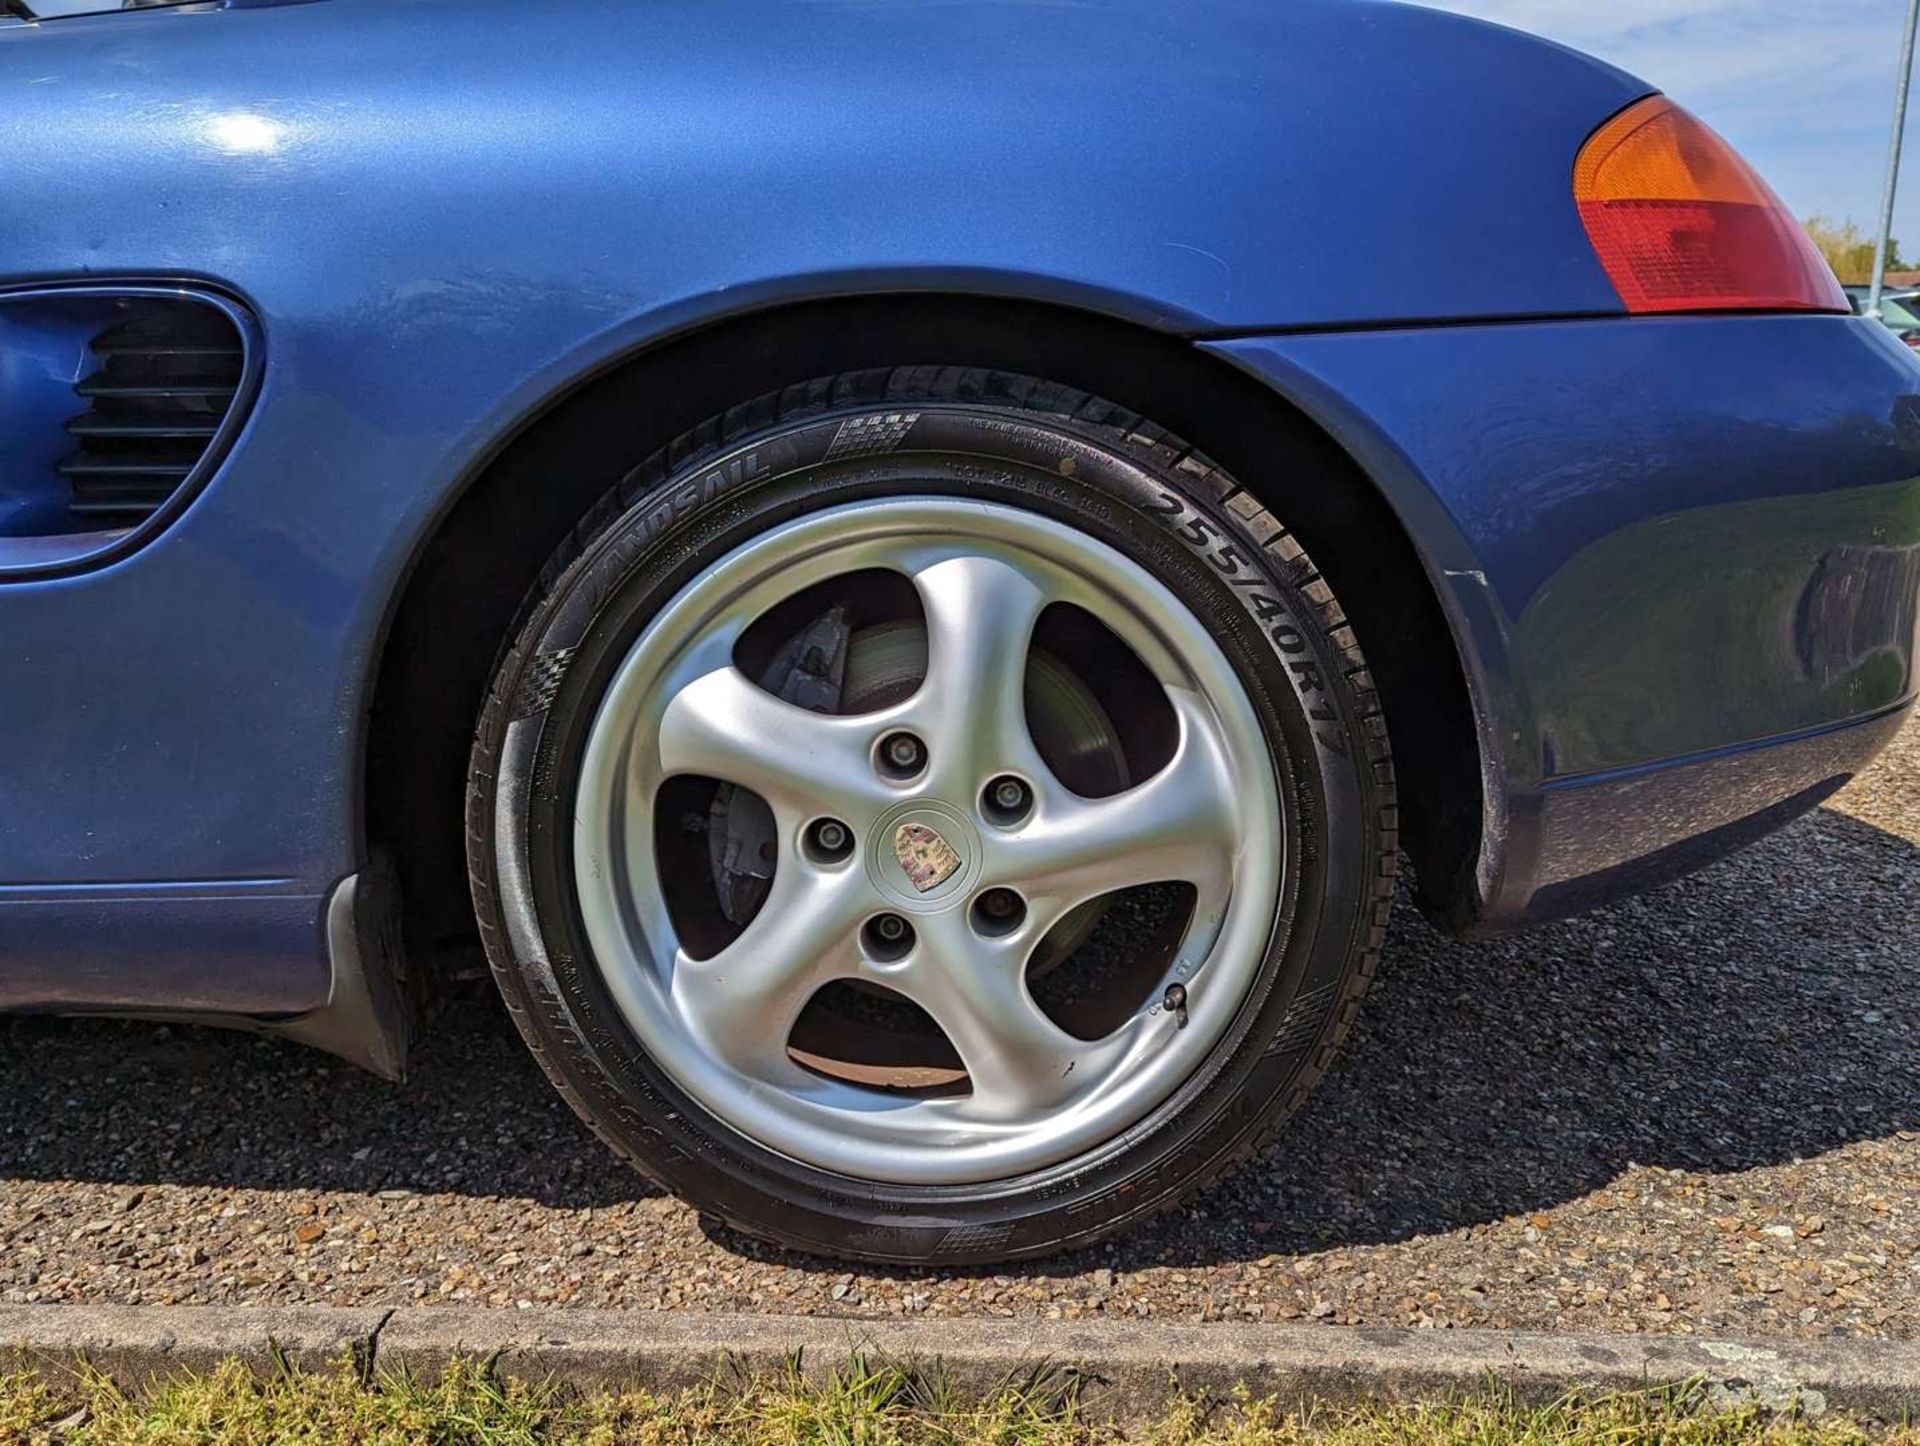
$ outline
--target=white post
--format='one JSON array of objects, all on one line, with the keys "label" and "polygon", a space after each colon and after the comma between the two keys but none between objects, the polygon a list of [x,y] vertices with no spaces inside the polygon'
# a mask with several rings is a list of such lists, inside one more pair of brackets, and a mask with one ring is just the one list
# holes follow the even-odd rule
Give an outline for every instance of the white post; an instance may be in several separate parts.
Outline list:
[{"label": "white post", "polygon": [[1906,16],[1897,87],[1892,131],[1890,136],[1883,190],[1880,224],[1876,237],[1874,261],[1866,314],[1876,319],[1880,316],[1905,120],[1915,45],[1916,21],[1920,21],[1920,0],[1909,0]]}]

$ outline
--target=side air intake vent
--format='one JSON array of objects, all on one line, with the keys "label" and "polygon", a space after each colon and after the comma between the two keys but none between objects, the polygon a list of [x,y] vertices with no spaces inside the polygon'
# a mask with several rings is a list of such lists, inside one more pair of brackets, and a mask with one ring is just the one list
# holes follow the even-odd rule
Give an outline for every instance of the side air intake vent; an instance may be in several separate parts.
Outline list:
[{"label": "side air intake vent", "polygon": [[246,353],[241,335],[226,312],[195,299],[151,296],[124,299],[113,319],[91,338],[90,351],[98,364],[73,387],[86,408],[65,422],[75,448],[56,467],[72,490],[67,509],[76,530],[117,530],[135,528],[166,504],[194,475],[219,440],[245,375]]}]

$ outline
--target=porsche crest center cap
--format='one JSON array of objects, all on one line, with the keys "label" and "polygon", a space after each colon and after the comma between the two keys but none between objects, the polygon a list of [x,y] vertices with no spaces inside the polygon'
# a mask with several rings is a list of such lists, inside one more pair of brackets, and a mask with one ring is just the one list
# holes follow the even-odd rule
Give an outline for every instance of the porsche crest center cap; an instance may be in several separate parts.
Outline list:
[{"label": "porsche crest center cap", "polygon": [[867,836],[866,867],[871,882],[895,907],[909,914],[927,914],[963,905],[980,871],[985,852],[980,835],[963,812],[936,798],[906,801],[875,820]]},{"label": "porsche crest center cap", "polygon": [[924,894],[939,887],[962,866],[962,857],[942,834],[925,822],[906,821],[898,825],[894,832],[892,845],[894,854],[907,879],[918,893]]}]

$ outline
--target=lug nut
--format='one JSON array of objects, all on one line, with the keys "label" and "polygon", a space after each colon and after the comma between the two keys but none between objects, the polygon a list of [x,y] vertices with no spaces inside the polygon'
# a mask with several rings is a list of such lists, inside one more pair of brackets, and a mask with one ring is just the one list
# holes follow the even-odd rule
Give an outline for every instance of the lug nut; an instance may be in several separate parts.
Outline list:
[{"label": "lug nut", "polygon": [[991,781],[984,792],[984,810],[992,822],[1003,824],[1015,823],[1029,812],[1032,802],[1031,790],[1023,780],[1012,775],[1003,775]]},{"label": "lug nut", "polygon": [[863,940],[867,953],[875,959],[886,962],[901,958],[912,948],[914,941],[913,931],[908,921],[898,914],[884,913],[872,917],[863,928]]},{"label": "lug nut", "polygon": [[926,761],[926,748],[922,741],[912,733],[898,732],[886,736],[881,742],[879,755],[885,770],[899,777],[909,777],[921,771]]},{"label": "lug nut", "polygon": [[851,851],[852,835],[847,825],[837,819],[824,818],[815,821],[808,830],[807,841],[809,851],[818,861],[833,862],[845,857]]},{"label": "lug nut", "polygon": [[980,932],[989,936],[1009,933],[1018,928],[1025,916],[1025,903],[1017,893],[1008,888],[993,888],[985,891],[976,899],[972,910],[974,927]]}]

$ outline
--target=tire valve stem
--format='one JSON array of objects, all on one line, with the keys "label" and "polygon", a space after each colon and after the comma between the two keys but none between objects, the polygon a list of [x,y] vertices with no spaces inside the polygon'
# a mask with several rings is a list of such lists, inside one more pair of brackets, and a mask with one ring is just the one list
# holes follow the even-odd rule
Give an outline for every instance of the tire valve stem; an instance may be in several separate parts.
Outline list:
[{"label": "tire valve stem", "polygon": [[1188,1024],[1187,992],[1184,984],[1174,983],[1167,988],[1162,1002],[1164,1008],[1175,1015],[1177,1028],[1184,1029]]}]

